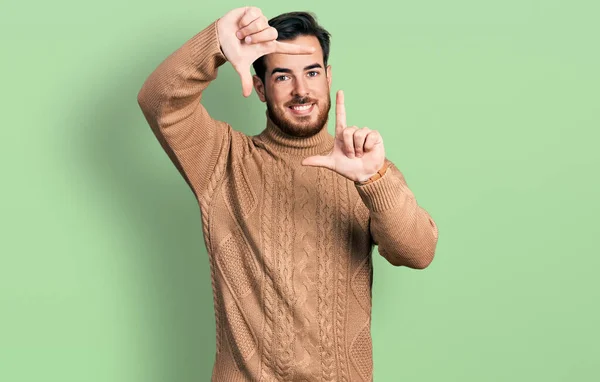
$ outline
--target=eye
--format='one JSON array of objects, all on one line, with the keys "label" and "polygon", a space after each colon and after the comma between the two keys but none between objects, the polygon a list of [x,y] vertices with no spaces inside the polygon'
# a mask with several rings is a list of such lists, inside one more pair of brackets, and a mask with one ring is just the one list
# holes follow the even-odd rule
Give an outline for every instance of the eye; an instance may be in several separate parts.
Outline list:
[{"label": "eye", "polygon": [[318,75],[320,73],[317,71],[310,71],[309,74],[309,76],[313,77]]},{"label": "eye", "polygon": [[275,81],[279,82],[285,80],[283,79],[289,76],[283,75],[279,75],[281,76],[277,76],[275,79]]}]

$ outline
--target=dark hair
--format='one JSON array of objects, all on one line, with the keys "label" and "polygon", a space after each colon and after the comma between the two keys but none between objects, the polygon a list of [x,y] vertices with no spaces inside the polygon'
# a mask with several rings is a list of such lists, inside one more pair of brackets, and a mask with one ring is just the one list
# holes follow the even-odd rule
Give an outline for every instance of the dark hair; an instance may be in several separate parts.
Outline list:
[{"label": "dark hair", "polygon": [[[316,18],[313,13],[307,12],[295,11],[281,14],[269,20],[269,26],[274,27],[278,32],[277,41],[292,40],[299,36],[315,36],[318,40],[322,49],[325,68],[328,61],[330,46],[330,40],[331,34],[317,23]],[[265,83],[265,72],[266,71],[265,56],[262,56],[253,62],[253,67],[257,76]]]}]

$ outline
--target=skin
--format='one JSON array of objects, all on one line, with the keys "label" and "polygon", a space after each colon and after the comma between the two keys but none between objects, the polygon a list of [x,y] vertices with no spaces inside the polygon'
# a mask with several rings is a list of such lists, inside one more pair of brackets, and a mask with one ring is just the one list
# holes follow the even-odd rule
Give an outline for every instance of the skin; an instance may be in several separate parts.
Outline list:
[{"label": "skin", "polygon": [[[300,137],[309,137],[319,132],[325,125],[331,105],[330,95],[331,81],[331,66],[324,67],[323,55],[318,39],[314,36],[299,36],[289,43],[315,47],[315,52],[309,55],[294,56],[289,54],[273,53],[265,57],[266,71],[264,84],[258,76],[253,76],[254,86],[261,101],[266,102],[269,115],[276,125],[284,132],[290,135]],[[294,113],[290,106],[295,105],[310,105],[314,105],[310,113],[301,115]]]},{"label": "skin", "polygon": [[[239,75],[242,83],[242,92],[245,97],[250,96],[253,84],[261,101],[267,103],[269,114],[283,131],[295,136],[302,137],[310,136],[318,132],[324,125],[329,108],[329,95],[331,87],[331,67],[323,68],[322,51],[315,36],[300,36],[290,42],[277,41],[278,34],[276,29],[268,25],[268,21],[259,8],[253,7],[244,7],[232,10],[217,21],[217,29],[222,51]],[[382,137],[377,131],[365,127],[347,126],[344,94],[340,89],[336,95],[336,105],[335,138],[333,150],[329,154],[322,156],[312,156],[303,159],[302,165],[327,168],[353,181],[364,181],[381,169],[385,160],[385,154]],[[267,70],[264,85],[258,77],[251,77],[250,68],[254,60],[266,55]],[[309,114],[300,116],[291,112],[289,105],[315,103],[313,110]],[[285,72],[278,71],[271,73],[276,68],[285,69]],[[311,67],[319,63],[321,67]]]}]

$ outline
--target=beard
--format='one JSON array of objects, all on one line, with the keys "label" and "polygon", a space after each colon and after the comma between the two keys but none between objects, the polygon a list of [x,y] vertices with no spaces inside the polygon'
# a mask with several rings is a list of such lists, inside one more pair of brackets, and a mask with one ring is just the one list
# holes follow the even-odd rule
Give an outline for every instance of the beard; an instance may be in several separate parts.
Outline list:
[{"label": "beard", "polygon": [[298,121],[292,120],[285,112],[275,107],[271,102],[267,96],[267,112],[272,121],[286,134],[297,137],[310,137],[320,132],[325,125],[328,119],[328,115],[331,105],[331,98],[328,92],[327,98],[325,102],[321,102],[309,97],[295,97],[283,107],[288,108],[290,104],[298,105],[315,103],[318,108],[317,120],[313,123],[309,122],[314,116],[310,115],[298,118]]}]

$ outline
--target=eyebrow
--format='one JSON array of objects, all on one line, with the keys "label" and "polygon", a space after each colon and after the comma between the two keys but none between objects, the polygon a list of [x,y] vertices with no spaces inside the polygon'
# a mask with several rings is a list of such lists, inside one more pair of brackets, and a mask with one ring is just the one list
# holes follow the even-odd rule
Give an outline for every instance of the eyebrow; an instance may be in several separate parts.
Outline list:
[{"label": "eyebrow", "polygon": [[[271,75],[275,74],[277,72],[287,73],[291,73],[293,72],[289,69],[287,68],[283,68],[277,67],[272,70]],[[304,70],[305,71],[316,68],[322,68],[322,67],[319,63],[315,63],[305,67]]]}]

